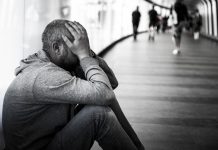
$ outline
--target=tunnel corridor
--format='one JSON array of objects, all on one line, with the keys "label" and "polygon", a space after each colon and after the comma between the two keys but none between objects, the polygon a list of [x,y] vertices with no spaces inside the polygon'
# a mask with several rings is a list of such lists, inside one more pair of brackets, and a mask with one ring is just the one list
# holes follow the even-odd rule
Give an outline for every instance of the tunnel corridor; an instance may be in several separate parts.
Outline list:
[{"label": "tunnel corridor", "polygon": [[[2,22],[0,25],[0,39],[2,50],[0,62],[1,71],[0,78],[0,150],[4,150],[4,140],[2,126],[2,111],[4,96],[8,86],[15,77],[14,70],[19,64],[20,60],[25,58],[29,55],[36,52],[42,48],[41,35],[46,25],[51,21],[55,19],[63,19],[79,21],[87,30],[91,49],[97,54],[105,52],[103,57],[114,72],[118,80],[119,84],[118,88],[114,91],[119,102],[127,118],[147,150],[218,150],[218,35],[218,0],[184,0],[190,16],[196,8],[202,16],[202,26],[199,40],[193,40],[193,31],[190,29],[186,29],[182,36],[181,51],[181,55],[173,55],[172,51],[174,47],[172,40],[173,22],[168,19],[168,28],[164,34],[161,30],[159,34],[155,33],[155,41],[148,41],[149,29],[149,20],[148,11],[154,6],[161,19],[166,16],[173,17],[171,9],[176,0],[63,0],[0,0],[0,18]],[[132,34],[133,30],[131,21],[132,13],[138,5],[141,13],[141,19],[138,30],[143,33],[138,35],[138,39],[134,42]],[[91,150],[101,150],[96,141]]]}]

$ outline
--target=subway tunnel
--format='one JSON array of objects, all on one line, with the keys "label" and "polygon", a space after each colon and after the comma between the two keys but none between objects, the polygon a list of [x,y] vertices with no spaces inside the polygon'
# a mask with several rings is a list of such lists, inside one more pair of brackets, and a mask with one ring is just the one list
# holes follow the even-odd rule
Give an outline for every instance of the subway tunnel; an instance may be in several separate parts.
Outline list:
[{"label": "subway tunnel", "polygon": [[[175,48],[173,40],[175,27],[172,17],[175,17],[172,11],[174,4],[177,0],[83,0],[22,0],[18,1],[12,0],[0,0],[0,18],[1,22],[0,27],[1,56],[0,63],[1,67],[0,102],[0,150],[3,150],[5,146],[2,122],[2,115],[4,96],[7,89],[10,84],[16,77],[14,73],[15,68],[19,66],[20,60],[24,59],[28,56],[42,49],[42,44],[41,39],[42,33],[48,23],[55,19],[65,19],[80,22],[86,29],[88,34],[90,46],[93,51],[104,59],[113,71],[118,80],[119,85],[114,91],[118,101],[124,113],[144,146],[148,150],[218,150],[218,15],[217,11],[218,7],[218,0],[184,0],[184,4],[187,6],[188,14],[191,19],[194,12],[198,9],[202,22],[200,33],[196,37],[191,25],[183,28],[181,39],[180,53],[176,55],[172,53]],[[148,13],[153,5],[159,17],[160,30],[156,32],[156,28],[149,29],[149,17]],[[137,41],[133,39],[132,13],[138,5],[141,16],[138,29]],[[162,21],[164,17],[169,17],[167,23],[167,27],[164,32]],[[90,150],[102,150],[96,141]],[[151,32],[155,35],[155,40],[148,40]]]}]

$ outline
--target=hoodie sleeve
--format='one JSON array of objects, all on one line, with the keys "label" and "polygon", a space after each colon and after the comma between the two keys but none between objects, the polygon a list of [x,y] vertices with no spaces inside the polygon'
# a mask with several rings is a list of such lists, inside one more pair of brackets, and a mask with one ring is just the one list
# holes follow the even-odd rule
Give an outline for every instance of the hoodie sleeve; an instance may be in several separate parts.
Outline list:
[{"label": "hoodie sleeve", "polygon": [[118,81],[116,77],[115,76],[115,75],[111,69],[104,60],[105,59],[100,58],[102,57],[96,56],[97,61],[98,59],[99,65],[104,71],[106,73],[112,87],[114,90],[118,85]]},{"label": "hoodie sleeve", "polygon": [[104,59],[95,54],[94,51],[91,50],[91,53],[92,57],[97,59],[100,67],[101,67],[106,74],[108,78],[113,89],[115,89],[118,85],[118,81],[116,77],[115,76],[115,75],[111,69],[107,64]]},{"label": "hoodie sleeve", "polygon": [[107,76],[104,71],[100,67],[98,62],[94,58],[88,57],[81,60],[80,63],[85,75],[86,80],[73,76],[68,72],[56,66],[49,67],[41,71],[38,75],[35,81],[33,88],[33,93],[36,100],[47,103],[59,103],[82,104],[105,105],[109,105],[115,97],[111,85]]},{"label": "hoodie sleeve", "polygon": [[[92,51],[91,52],[92,57],[96,59],[98,61],[99,65],[106,74],[108,78],[113,89],[117,88],[118,85],[118,81],[115,75],[112,70],[105,61],[104,59],[98,56]],[[80,78],[84,79],[84,73],[81,67],[82,66],[80,66],[76,68],[76,76],[80,77]]]}]

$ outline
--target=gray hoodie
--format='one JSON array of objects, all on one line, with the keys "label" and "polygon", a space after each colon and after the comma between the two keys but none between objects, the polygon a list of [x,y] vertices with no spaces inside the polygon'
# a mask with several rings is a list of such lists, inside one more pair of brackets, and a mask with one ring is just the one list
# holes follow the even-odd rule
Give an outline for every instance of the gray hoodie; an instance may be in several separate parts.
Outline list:
[{"label": "gray hoodie", "polygon": [[95,58],[87,57],[80,61],[81,71],[75,71],[71,73],[59,67],[50,61],[43,50],[38,52],[32,55],[20,62],[20,66],[15,70],[16,77],[9,87],[4,97],[3,112],[3,129],[5,138],[6,148],[8,150],[41,150],[45,148],[47,144],[51,141],[55,134],[63,128],[69,121],[73,114],[75,104],[106,105],[110,104],[110,101],[115,98],[113,90],[118,84],[116,79],[112,71],[102,59],[96,56]]}]

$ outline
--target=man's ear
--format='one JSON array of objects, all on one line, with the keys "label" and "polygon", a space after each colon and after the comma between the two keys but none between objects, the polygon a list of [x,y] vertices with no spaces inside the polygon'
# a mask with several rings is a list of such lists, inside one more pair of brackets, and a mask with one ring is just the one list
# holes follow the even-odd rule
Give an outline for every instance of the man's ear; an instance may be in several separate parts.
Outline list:
[{"label": "man's ear", "polygon": [[52,48],[53,52],[57,55],[60,55],[61,53],[59,46],[60,45],[56,42],[53,42],[52,44]]}]

